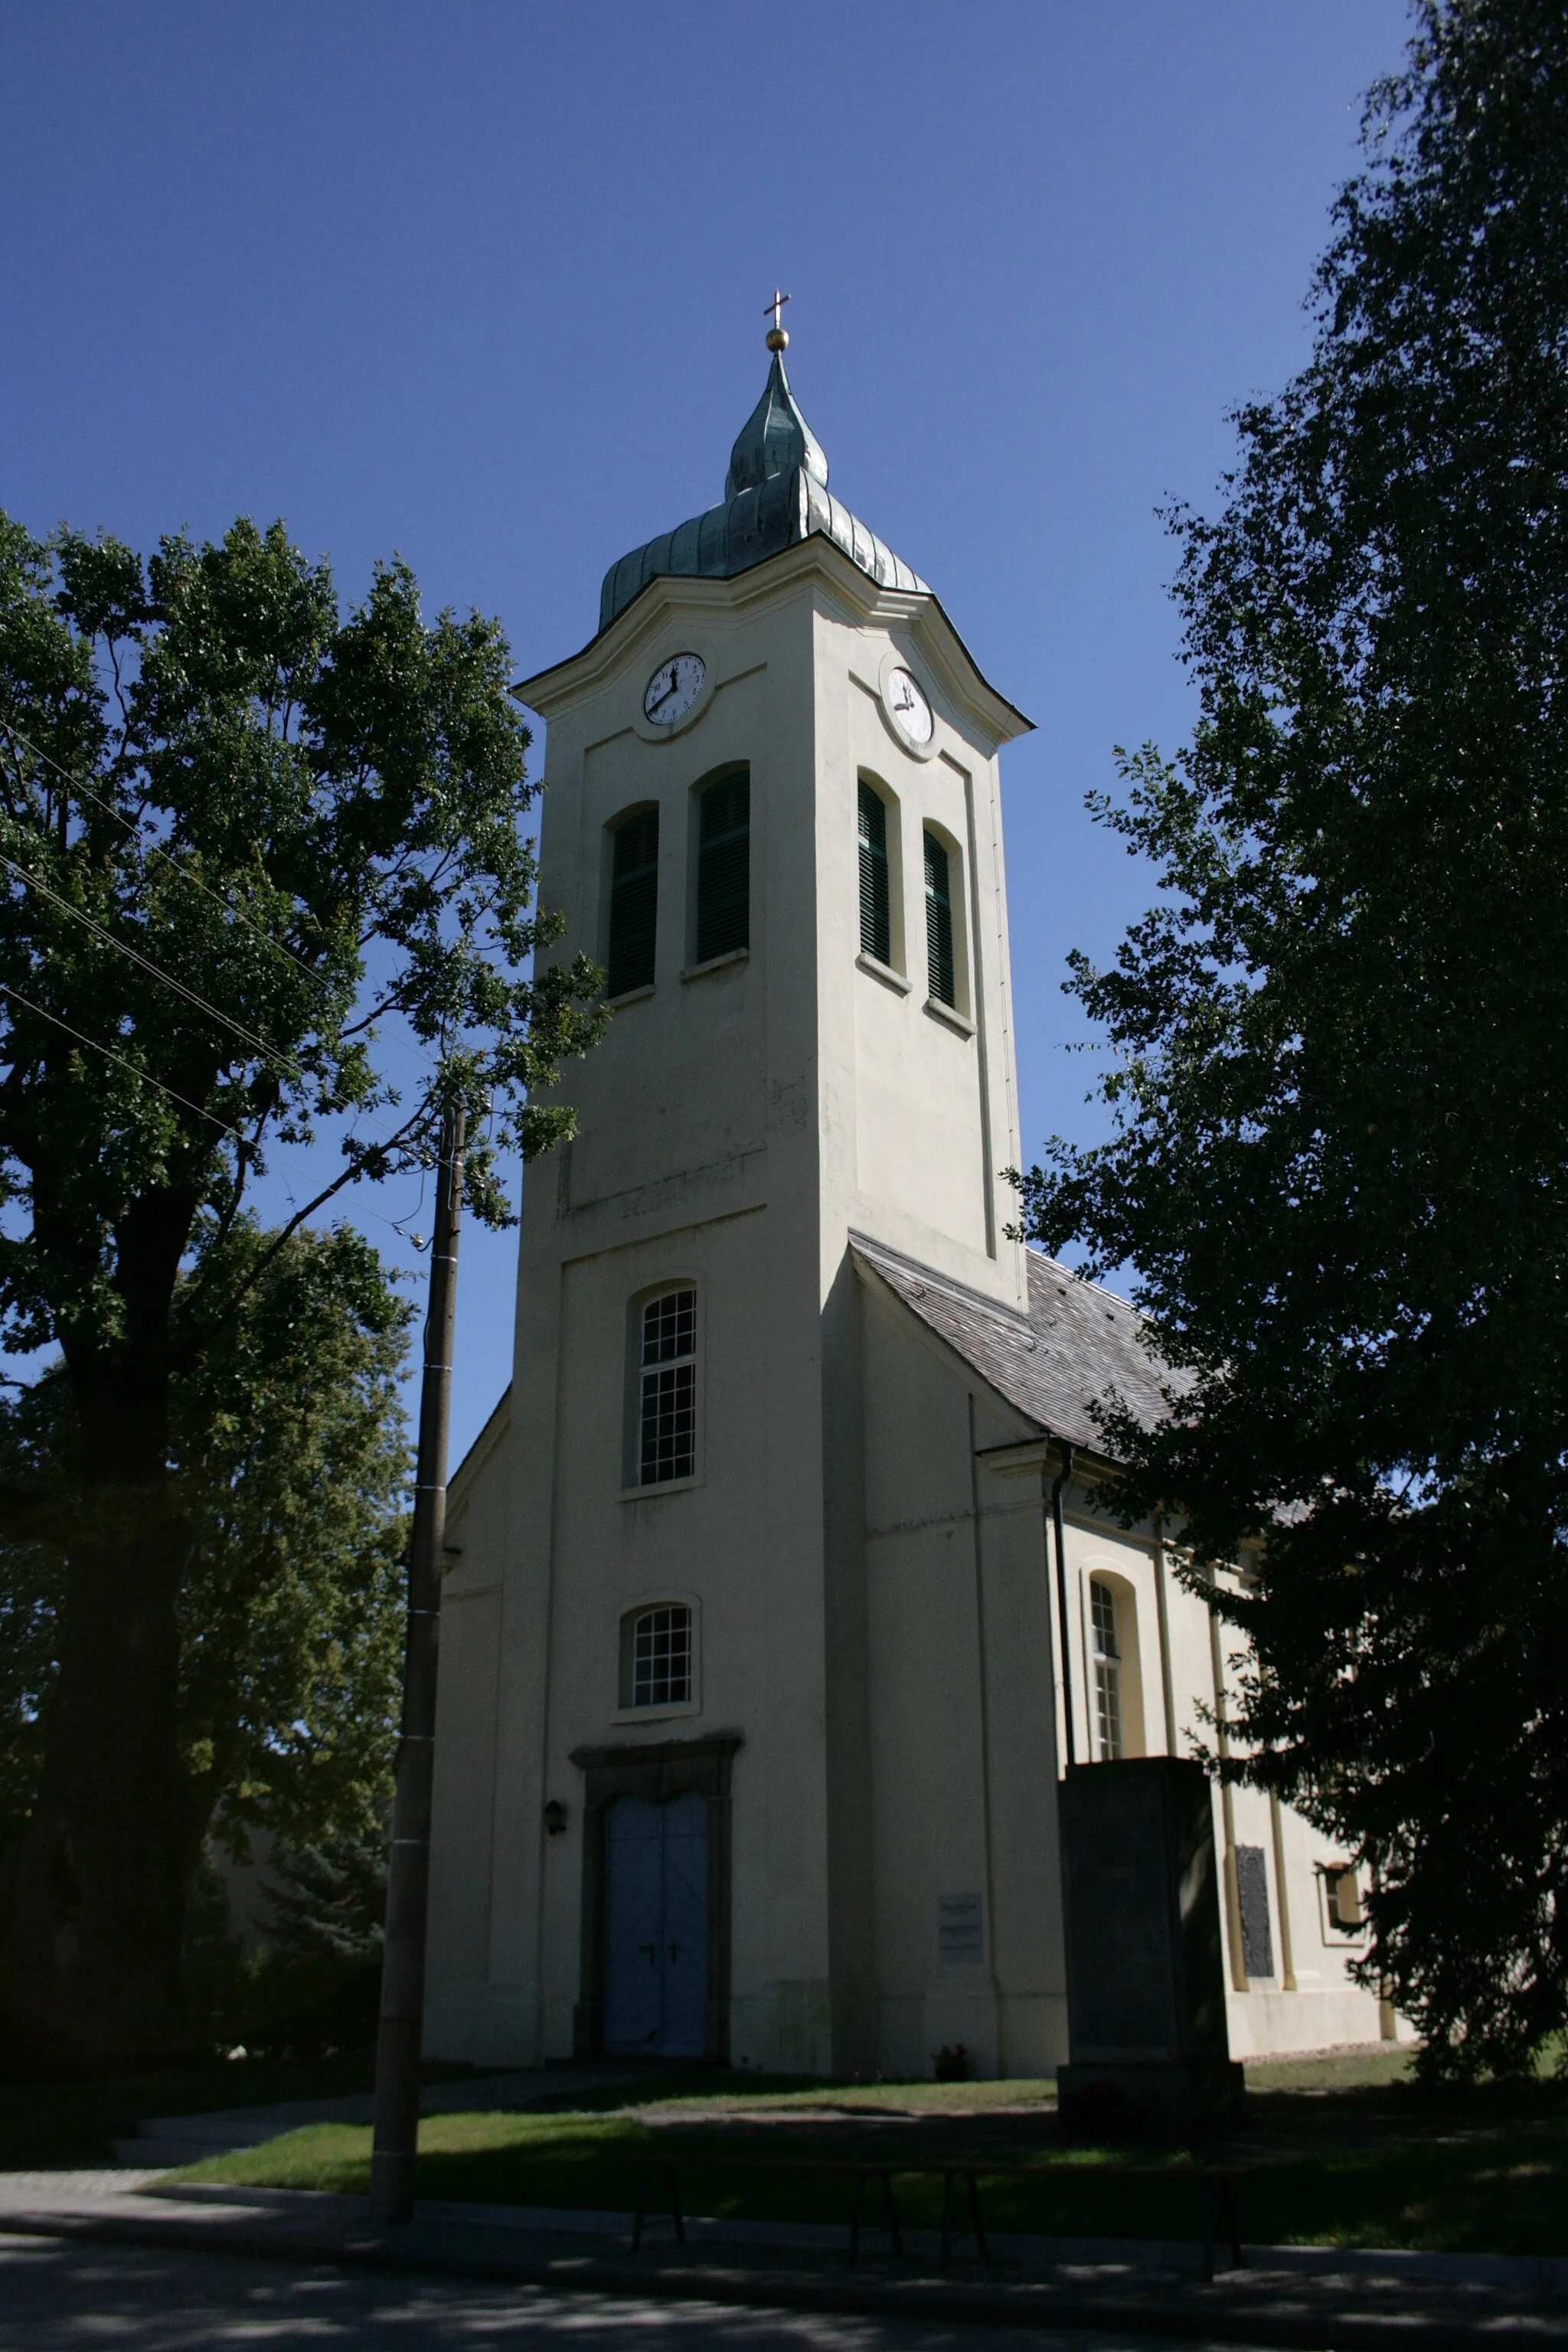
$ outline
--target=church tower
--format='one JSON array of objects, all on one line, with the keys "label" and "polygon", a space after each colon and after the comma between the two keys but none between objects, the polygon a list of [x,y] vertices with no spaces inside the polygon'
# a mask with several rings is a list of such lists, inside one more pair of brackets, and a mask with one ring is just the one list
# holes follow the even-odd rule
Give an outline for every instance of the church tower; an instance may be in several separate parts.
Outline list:
[{"label": "church tower", "polygon": [[[928,584],[830,494],[827,462],[790,388],[776,308],[766,388],[733,446],[722,502],[612,565],[588,646],[517,689],[548,723],[541,900],[567,917],[562,955],[586,950],[605,970],[614,1018],[604,1043],[568,1076],[578,1135],[528,1175],[521,1230],[514,1385],[488,1437],[490,1537],[479,1540],[479,1502],[456,1496],[445,1625],[431,2046],[512,2060],[633,2048],[815,2071],[876,2063],[871,1657],[868,1625],[864,1371],[852,1245],[866,1240],[1017,1316],[1026,1305],[1024,1251],[1005,1234],[1018,1140],[997,751],[1029,723],[985,681]],[[484,1629],[453,1604],[500,1562]]]},{"label": "church tower", "polygon": [[[603,1044],[567,1076],[579,1132],[528,1176],[520,1246],[513,1382],[451,1483],[441,1619],[426,2049],[488,2064],[636,2054],[813,2074],[923,2077],[944,2047],[982,2075],[1048,2076],[1070,2053],[1059,1781],[1102,1825],[1221,1703],[1226,1669],[1206,1605],[1172,1577],[1158,1523],[1125,1529],[1096,1500],[1110,1477],[1094,1401],[1114,1395],[1148,1422],[1165,1411],[1160,1372],[1128,1303],[1011,1240],[1003,1171],[1019,1160],[997,754],[1028,722],[983,678],[931,589],[829,492],[827,462],[792,394],[775,308],[767,386],[733,446],[722,502],[612,565],[591,643],[517,690],[548,722],[542,897],[605,971],[614,1017]],[[1354,1866],[1264,1791],[1211,1790],[1213,1846],[1180,1877],[1182,1919],[1207,1920],[1210,2030],[1221,1985],[1235,2055],[1371,2039],[1387,2027],[1352,1972],[1366,1930]],[[1074,2062],[1181,2071],[1177,2010],[1148,1994],[1149,1904],[1167,1904],[1169,1874],[1132,1851],[1127,1808],[1073,1860]]]}]

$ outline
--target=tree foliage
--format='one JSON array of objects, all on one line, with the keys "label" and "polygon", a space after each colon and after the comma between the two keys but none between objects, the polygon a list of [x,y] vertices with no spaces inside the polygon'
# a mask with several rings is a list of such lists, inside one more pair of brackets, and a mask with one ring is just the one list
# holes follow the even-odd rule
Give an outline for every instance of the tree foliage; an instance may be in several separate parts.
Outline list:
[{"label": "tree foliage", "polygon": [[[601,1022],[593,966],[550,961],[558,926],[534,908],[535,863],[521,825],[531,797],[505,639],[495,622],[442,613],[427,623],[405,566],[379,565],[363,603],[342,614],[330,572],[292,549],[282,528],[237,522],[216,545],[166,538],[146,562],[117,541],[63,531],[45,543],[0,516],[0,1345],[23,1352],[58,1348],[74,1423],[79,1502],[65,1559],[58,1671],[40,1723],[44,1752],[12,1914],[6,2000],[13,2031],[117,2056],[175,2046],[191,1773],[180,1722],[204,1688],[205,1655],[184,1638],[208,1537],[177,1474],[176,1392],[202,1371],[237,1396],[259,1367],[241,1360],[291,1234],[346,1184],[429,1163],[444,1096],[466,1097],[472,1137],[465,1196],[481,1219],[506,1220],[500,1156],[539,1151],[571,1130],[571,1112],[552,1096],[563,1060],[590,1045]],[[326,1120],[341,1134],[341,1163],[315,1197],[264,1244],[244,1223],[247,1193],[273,1153],[310,1143]],[[416,1086],[399,1095],[390,1049],[422,1066]],[[208,1701],[218,1779],[220,1676]],[[269,1790],[290,1780],[275,1755],[264,1768]],[[201,1605],[234,1610],[218,1579]]]},{"label": "tree foliage", "polygon": [[[181,1679],[177,1740],[184,1770],[184,1836],[192,1863],[212,1833],[243,1860],[258,1830],[297,1848],[337,1839],[381,1841],[390,1794],[400,1687],[407,1452],[397,1386],[412,1309],[392,1289],[371,1246],[351,1228],[298,1234],[269,1257],[271,1237],[247,1218],[220,1244],[209,1226],[197,1234],[191,1279],[217,1279],[202,1259],[216,1247],[235,1257],[227,1281],[268,1259],[240,1314],[173,1386],[171,1475],[193,1541],[180,1595]],[[21,1391],[0,1412],[0,1472],[9,1484],[11,1531],[0,1545],[0,1832],[13,1852],[37,1799],[49,1697],[59,1670],[68,1558],[88,1497],[68,1383],[57,1369]]]},{"label": "tree foliage", "polygon": [[1115,1048],[1101,1086],[1112,1132],[1094,1150],[1057,1143],[1025,1181],[1026,1223],[1051,1247],[1081,1239],[1100,1269],[1131,1261],[1169,1371],[1170,1418],[1145,1432],[1106,1400],[1107,1440],[1131,1465],[1124,1507],[1176,1513],[1198,1565],[1255,1552],[1257,1581],[1218,1597],[1249,1638],[1245,1764],[1373,1865],[1376,1959],[1440,2069],[1518,2068],[1564,2022],[1568,1985],[1568,964],[1561,940],[1568,871],[1568,16],[1553,0],[1422,0],[1407,70],[1371,96],[1364,170],[1342,194],[1316,283],[1312,359],[1281,395],[1239,411],[1240,457],[1217,520],[1176,512],[1178,603],[1201,711],[1190,747],[1172,763],[1149,748],[1123,762],[1125,799],[1098,812],[1158,868],[1163,893],[1105,971],[1075,957],[1070,985]]}]

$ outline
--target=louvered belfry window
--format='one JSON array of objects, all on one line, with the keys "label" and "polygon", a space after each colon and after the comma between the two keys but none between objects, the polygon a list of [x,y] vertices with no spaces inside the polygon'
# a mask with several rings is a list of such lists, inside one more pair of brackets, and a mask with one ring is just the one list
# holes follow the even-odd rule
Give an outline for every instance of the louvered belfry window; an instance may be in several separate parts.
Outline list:
[{"label": "louvered belfry window", "polygon": [[861,951],[885,965],[890,964],[890,901],[886,807],[879,794],[863,781],[858,785],[859,923]]},{"label": "louvered belfry window", "polygon": [[699,964],[749,946],[749,774],[742,771],[720,780],[704,790],[700,802],[695,960]]},{"label": "louvered belfry window", "polygon": [[613,836],[606,992],[610,999],[653,983],[655,976],[658,847],[658,811],[653,808],[637,813],[622,823]]},{"label": "louvered belfry window", "polygon": [[684,1286],[647,1301],[641,1314],[639,1382],[639,1484],[651,1485],[692,1476],[695,1469],[696,1400],[696,1292]]},{"label": "louvered belfry window", "polygon": [[928,988],[931,998],[950,1007],[955,1006],[953,938],[948,851],[929,831],[923,836],[927,920]]}]

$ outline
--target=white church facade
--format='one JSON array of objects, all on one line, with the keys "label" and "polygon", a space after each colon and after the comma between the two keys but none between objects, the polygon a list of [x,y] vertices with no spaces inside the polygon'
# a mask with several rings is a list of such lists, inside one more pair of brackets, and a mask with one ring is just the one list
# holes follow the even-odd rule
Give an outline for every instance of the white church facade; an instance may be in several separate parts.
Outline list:
[{"label": "white church facade", "polygon": [[[541,896],[605,971],[616,1014],[605,1041],[570,1076],[579,1133],[528,1176],[521,1235],[513,1382],[450,1485],[442,1607],[426,2051],[489,2064],[631,2053],[826,2075],[929,2076],[936,2052],[962,2043],[980,2074],[1048,2075],[1068,2050],[1058,1785],[1066,1763],[1188,1751],[1223,1671],[1222,1635],[1173,1577],[1155,1527],[1126,1531],[1091,1507],[1101,1460],[1089,1404],[1110,1388],[1158,1409],[1134,1310],[1007,1236],[1019,1138],[998,757],[1029,723],[986,682],[927,585],[828,494],[826,463],[789,392],[775,321],[768,389],[735,446],[723,503],[613,566],[592,643],[518,690],[549,722]],[[1364,1942],[1354,1875],[1306,1823],[1254,1790],[1214,1793],[1234,2056],[1377,2039],[1380,2003],[1346,1975]]]}]

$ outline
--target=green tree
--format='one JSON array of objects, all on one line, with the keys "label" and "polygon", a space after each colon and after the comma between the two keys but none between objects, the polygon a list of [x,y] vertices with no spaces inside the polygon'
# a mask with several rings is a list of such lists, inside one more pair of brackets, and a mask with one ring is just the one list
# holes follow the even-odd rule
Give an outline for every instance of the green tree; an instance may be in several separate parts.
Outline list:
[{"label": "green tree", "polygon": [[181,1594],[180,1746],[187,1789],[186,1851],[192,1864],[215,1826],[242,1855],[244,1831],[266,1830],[290,1845],[380,1832],[389,1806],[401,1692],[406,1486],[411,1466],[397,1388],[413,1308],[395,1296],[371,1245],[351,1229],[297,1234],[273,1256],[271,1237],[246,1220],[227,1238],[226,1280],[236,1286],[258,1265],[261,1277],[202,1360],[175,1381],[172,1400],[172,1473],[193,1546]]},{"label": "green tree", "polygon": [[[238,521],[217,545],[168,538],[146,562],[118,542],[63,531],[45,544],[0,517],[0,989],[5,1021],[0,1083],[0,1341],[16,1352],[58,1348],[73,1414],[80,1492],[67,1552],[58,1667],[41,1720],[40,1791],[16,1871],[5,1995],[11,2031],[79,2056],[128,2057],[179,2044],[181,1919],[193,1862],[181,1710],[200,1682],[181,1634],[200,1533],[176,1478],[175,1382],[225,1349],[291,1234],[346,1184],[429,1163],[444,1093],[463,1093],[475,1131],[466,1196],[482,1220],[506,1220],[499,1156],[538,1152],[571,1130],[571,1112],[545,1095],[598,1032],[597,976],[588,962],[532,961],[559,931],[534,909],[535,866],[520,823],[531,797],[502,632],[477,614],[425,621],[406,567],[379,565],[364,603],[342,615],[327,566],[307,564],[282,530]],[[324,1119],[346,1121],[340,1167],[320,1194],[258,1250],[245,1246],[242,1205],[269,1151],[309,1143]],[[391,1043],[412,1048],[423,1073],[407,1101],[390,1085],[383,1055]]]},{"label": "green tree", "polygon": [[[397,1297],[371,1246],[351,1228],[295,1234],[274,1254],[271,1237],[245,1218],[220,1243],[209,1220],[195,1234],[188,1278],[213,1279],[206,1253],[221,1247],[230,1284],[259,1266],[258,1283],[205,1354],[175,1374],[171,1391],[170,1479],[193,1541],[179,1600],[181,1675],[178,1730],[187,1874],[215,1841],[243,1861],[261,1831],[284,1853],[368,1855],[373,1877],[384,1852],[400,1694],[407,1454],[398,1388],[412,1307]],[[43,1790],[43,1728],[59,1666],[68,1562],[86,1499],[69,1387],[58,1366],[23,1391],[0,1415],[0,1459],[11,1505],[0,1543],[0,1855],[12,1864]],[[216,1873],[211,1886],[221,1916],[227,1905]]]},{"label": "green tree", "polygon": [[1422,0],[1406,71],[1371,95],[1363,173],[1342,191],[1317,282],[1311,362],[1279,397],[1239,412],[1240,459],[1217,520],[1179,511],[1177,597],[1201,710],[1190,748],[1172,765],[1149,748],[1123,763],[1125,799],[1098,812],[1158,867],[1163,894],[1103,971],[1075,957],[1070,984],[1115,1049],[1101,1082],[1111,1132],[1093,1150],[1060,1142],[1025,1181],[1026,1223],[1053,1248],[1081,1238],[1099,1268],[1131,1263],[1169,1372],[1170,1418],[1149,1432],[1105,1399],[1107,1435],[1131,1470],[1123,1507],[1173,1511],[1198,1565],[1255,1554],[1256,1582],[1219,1599],[1250,1640],[1246,1764],[1374,1867],[1375,1963],[1426,2034],[1433,2069],[1518,2068],[1565,2019],[1568,1950],[1568,964],[1562,936],[1568,869],[1568,17],[1558,0]]}]

